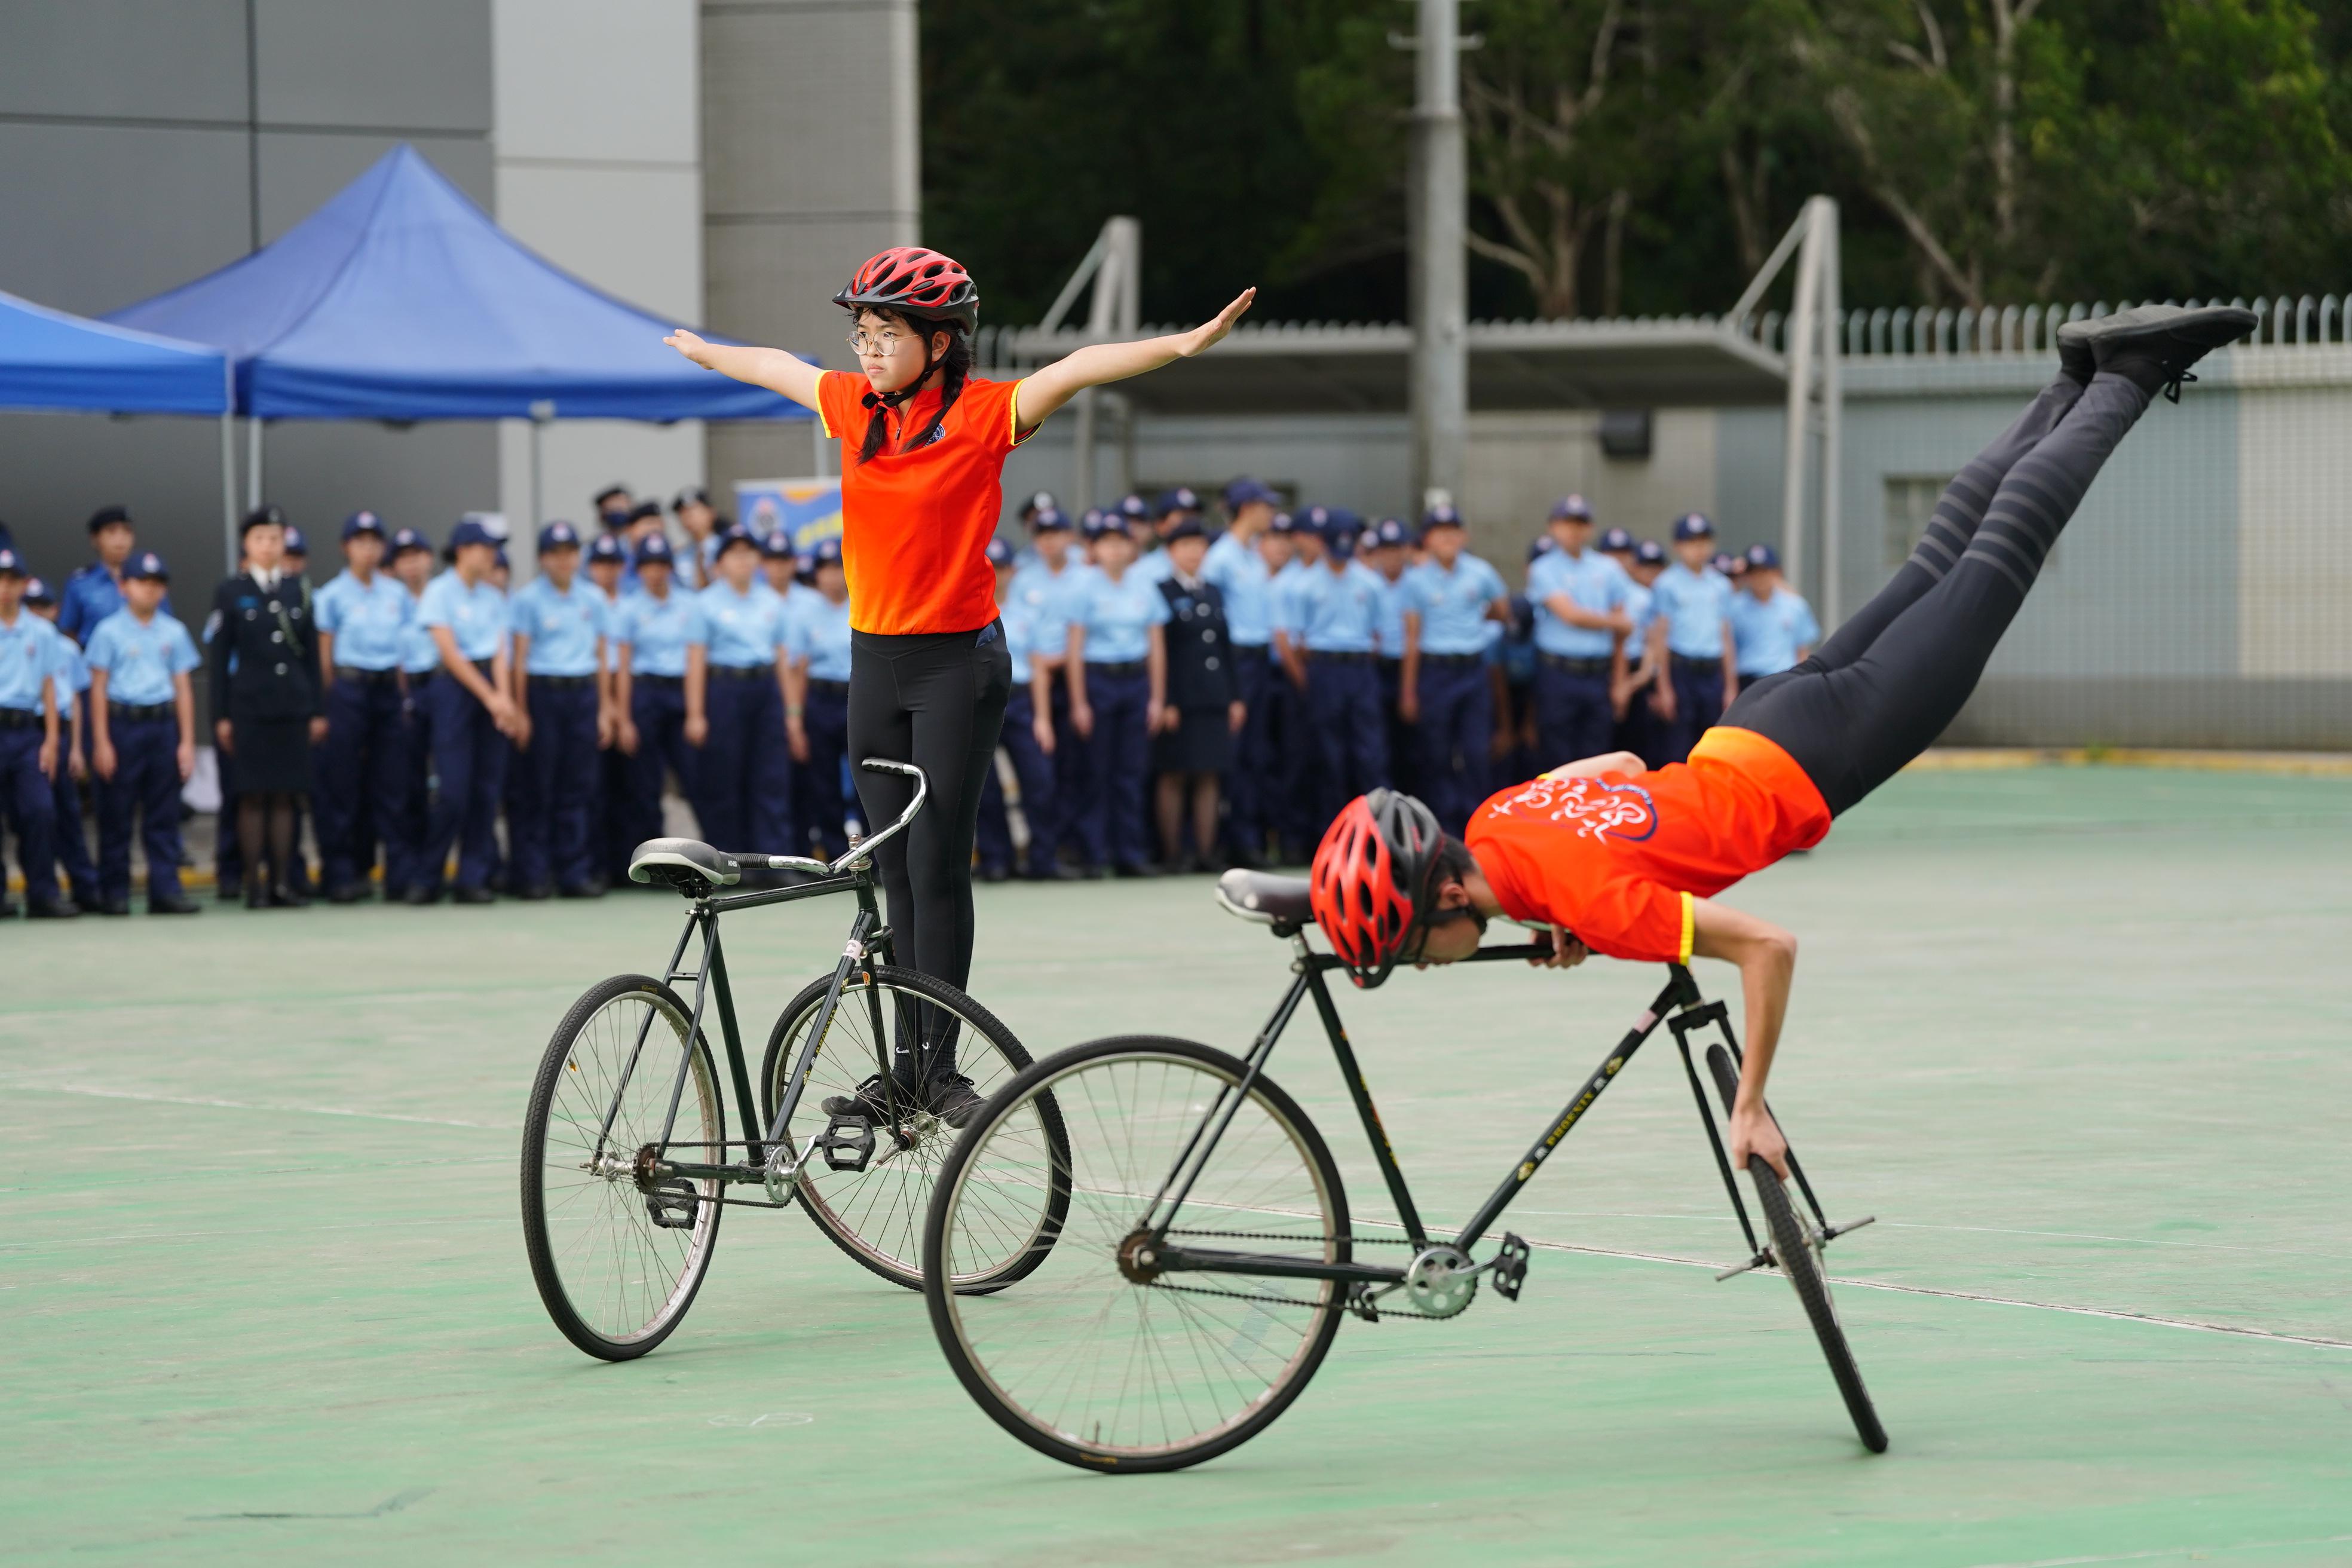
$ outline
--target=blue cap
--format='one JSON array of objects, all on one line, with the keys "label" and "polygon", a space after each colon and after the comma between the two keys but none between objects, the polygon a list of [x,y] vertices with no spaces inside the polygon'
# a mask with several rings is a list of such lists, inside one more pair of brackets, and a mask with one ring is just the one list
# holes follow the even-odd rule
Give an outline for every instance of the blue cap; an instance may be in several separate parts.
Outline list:
[{"label": "blue cap", "polygon": [[494,552],[494,563],[497,568],[502,570],[509,569],[510,563],[505,543],[501,542],[496,544]]},{"label": "blue cap", "polygon": [[1539,535],[1530,542],[1528,551],[1528,559],[1530,563],[1558,549],[1557,543],[1548,535]]},{"label": "blue cap", "polygon": [[807,559],[811,569],[829,564],[839,564],[843,559],[842,542],[838,536],[826,536],[817,540],[812,544]]},{"label": "blue cap", "polygon": [[1087,537],[1092,537],[1108,514],[1101,508],[1088,507],[1077,521],[1077,530]]},{"label": "blue cap", "polygon": [[1667,561],[1667,554],[1664,545],[1654,540],[1642,540],[1635,545],[1633,553],[1636,563],[1649,565],[1662,565]]},{"label": "blue cap", "polygon": [[1197,512],[1202,510],[1202,504],[1197,493],[1189,487],[1177,487],[1160,493],[1153,510],[1155,519],[1164,518],[1176,513]]},{"label": "blue cap", "polygon": [[307,541],[300,529],[292,525],[285,527],[283,551],[285,554],[307,556]]},{"label": "blue cap", "polygon": [[1326,550],[1331,558],[1341,561],[1350,559],[1355,553],[1360,535],[1360,530],[1333,531],[1325,540]]},{"label": "blue cap", "polygon": [[1415,533],[1401,519],[1391,517],[1381,520],[1370,529],[1370,546],[1373,548],[1409,546],[1416,542]]},{"label": "blue cap", "polygon": [[1745,563],[1741,558],[1727,552],[1717,552],[1710,559],[1710,565],[1717,572],[1726,576],[1736,576],[1745,570]]},{"label": "blue cap", "polygon": [[1636,546],[1630,531],[1621,527],[1613,527],[1605,531],[1599,541],[1598,550],[1604,553],[1632,552]]},{"label": "blue cap", "polygon": [[1059,512],[1058,500],[1050,491],[1040,489],[1025,500],[1021,507],[1019,514],[1024,521],[1036,526],[1035,520],[1039,515],[1048,511]]},{"label": "blue cap", "polygon": [[991,537],[984,548],[984,557],[992,567],[1002,569],[1013,565],[1014,552],[1012,546],[1000,538]]},{"label": "blue cap", "polygon": [[1052,531],[1068,531],[1072,526],[1071,519],[1055,506],[1050,504],[1040,508],[1030,517],[1029,524],[1034,533]]},{"label": "blue cap", "polygon": [[1549,515],[1549,521],[1591,521],[1594,516],[1591,505],[1580,494],[1572,493],[1560,498],[1553,503]]},{"label": "blue cap", "polygon": [[[628,557],[626,549],[616,535],[603,532],[589,544],[586,554],[589,563],[607,562],[625,563]],[[660,536],[653,535],[645,542],[650,542]]]},{"label": "blue cap", "polygon": [[381,539],[387,533],[378,515],[370,510],[362,510],[352,513],[344,521],[341,531],[341,540],[347,542],[362,533],[371,533]]},{"label": "blue cap", "polygon": [[1112,533],[1124,532],[1124,520],[1116,513],[1090,510],[1082,527],[1084,537],[1090,541],[1097,540]]},{"label": "blue cap", "polygon": [[125,579],[145,579],[168,581],[170,574],[163,559],[160,554],[152,551],[141,551],[131,555],[122,566],[122,574]]},{"label": "blue cap", "polygon": [[1298,531],[1298,522],[1289,511],[1277,510],[1270,521],[1269,531],[1278,534],[1287,535]]},{"label": "blue cap", "polygon": [[1450,527],[1460,528],[1465,526],[1458,509],[1450,504],[1440,504],[1426,510],[1423,516],[1421,526],[1423,531],[1438,527]]},{"label": "blue cap", "polygon": [[444,552],[445,557],[453,559],[457,550],[467,545],[485,545],[496,548],[499,542],[483,524],[472,519],[460,520],[453,530]]},{"label": "blue cap", "polygon": [[[52,605],[58,603],[56,592],[47,580],[35,576],[27,579],[25,594],[25,603],[35,605]],[[12,556],[14,552],[5,552]]]},{"label": "blue cap", "polygon": [[[639,568],[655,563],[675,565],[675,554],[669,541],[666,535],[654,531],[639,542],[635,551],[635,564]],[[601,537],[591,550],[591,560],[596,559],[607,539]],[[615,539],[613,542],[617,549],[618,542]]]},{"label": "blue cap", "polygon": [[540,530],[537,538],[537,552],[542,554],[562,548],[580,548],[582,542],[577,529],[569,521],[558,520],[549,522]]},{"label": "blue cap", "polygon": [[1693,512],[1679,517],[1673,525],[1672,537],[1677,542],[1694,539],[1711,537],[1715,531],[1714,525],[1704,513]]},{"label": "blue cap", "polygon": [[1130,493],[1120,500],[1112,510],[1120,518],[1127,521],[1151,521],[1152,515],[1149,505],[1139,494]]},{"label": "blue cap", "polygon": [[0,574],[23,577],[28,574],[22,559],[15,550],[8,548],[0,548]]},{"label": "blue cap", "polygon": [[1363,529],[1363,521],[1360,515],[1346,507],[1333,507],[1328,509],[1328,525],[1333,531],[1335,537],[1339,534],[1355,534]]},{"label": "blue cap", "polygon": [[1163,542],[1171,543],[1186,538],[1207,538],[1207,530],[1197,513],[1179,512],[1177,521],[1167,529],[1161,535]]},{"label": "blue cap", "polygon": [[768,559],[782,559],[797,561],[798,553],[795,543],[789,531],[780,528],[768,533],[761,542],[761,556]]},{"label": "blue cap", "polygon": [[433,547],[428,538],[416,529],[404,527],[394,532],[390,539],[387,552],[394,559],[407,552],[419,550],[430,552]]},{"label": "blue cap", "polygon": [[1778,571],[1780,567],[1780,559],[1772,546],[1765,543],[1759,543],[1749,547],[1745,553],[1745,565],[1750,569]]},{"label": "blue cap", "polygon": [[1328,538],[1332,529],[1334,510],[1321,505],[1307,507],[1295,521],[1297,531],[1312,534],[1319,538]]},{"label": "blue cap", "polygon": [[718,533],[716,555],[722,556],[730,549],[738,545],[747,546],[757,552],[761,547],[761,540],[743,525],[739,523],[730,526]]},{"label": "blue cap", "polygon": [[1240,477],[1229,482],[1223,491],[1223,502],[1228,511],[1237,511],[1241,507],[1256,502],[1278,504],[1279,497],[1271,488],[1254,477]]}]

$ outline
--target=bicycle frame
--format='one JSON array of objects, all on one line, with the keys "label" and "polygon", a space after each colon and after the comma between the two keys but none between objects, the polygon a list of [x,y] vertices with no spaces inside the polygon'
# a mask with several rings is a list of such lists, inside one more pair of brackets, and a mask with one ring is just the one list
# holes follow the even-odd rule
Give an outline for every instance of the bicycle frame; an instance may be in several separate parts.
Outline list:
[{"label": "bicycle frame", "polygon": [[[1691,1061],[1689,1035],[1703,1029],[1717,1028],[1737,1061],[1740,1053],[1723,1004],[1705,1001],[1685,966],[1670,963],[1668,982],[1473,1216],[1450,1241],[1432,1241],[1388,1137],[1324,976],[1342,961],[1310,948],[1302,931],[1292,931],[1293,978],[1286,994],[1250,1047],[1243,1079],[1221,1090],[1142,1215],[1160,1272],[1185,1271],[1330,1280],[1353,1286],[1393,1285],[1405,1279],[1402,1267],[1193,1247],[1167,1240],[1177,1215],[1214,1148],[1260,1076],[1276,1042],[1304,1000],[1311,998],[1409,1242],[1417,1256],[1433,1245],[1449,1246],[1465,1258],[1662,1023],[1671,1024],[1723,1180],[1749,1246],[1752,1266],[1769,1260],[1759,1248],[1710,1106]],[[1549,948],[1531,943],[1483,947],[1464,963],[1490,963],[1549,958]],[[1790,1154],[1791,1172],[1827,1236],[1833,1236],[1802,1173]]]}]

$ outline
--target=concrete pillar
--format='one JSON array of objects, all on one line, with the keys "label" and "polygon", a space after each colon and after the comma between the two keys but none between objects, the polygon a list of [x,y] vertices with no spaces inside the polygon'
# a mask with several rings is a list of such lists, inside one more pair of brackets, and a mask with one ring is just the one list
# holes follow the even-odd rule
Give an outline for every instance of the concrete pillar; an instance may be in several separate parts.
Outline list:
[{"label": "concrete pillar", "polygon": [[[845,318],[829,300],[866,257],[888,246],[917,243],[920,233],[916,0],[862,0],[853,5],[801,0],[704,0],[701,16],[702,152],[705,238],[705,320],[717,331],[813,355],[829,367],[848,367]],[[803,476],[814,470],[810,427],[712,424],[707,433],[709,480],[716,495],[729,495],[738,479]]]}]

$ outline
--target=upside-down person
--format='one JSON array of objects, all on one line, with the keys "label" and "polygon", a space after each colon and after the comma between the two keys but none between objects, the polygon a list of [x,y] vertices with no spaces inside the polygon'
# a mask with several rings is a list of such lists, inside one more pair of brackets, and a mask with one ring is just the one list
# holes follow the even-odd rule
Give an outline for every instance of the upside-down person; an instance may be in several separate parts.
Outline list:
[{"label": "upside-down person", "polygon": [[[980,294],[963,267],[933,250],[899,247],[871,258],[834,300],[850,313],[860,373],[824,372],[780,349],[712,344],[682,329],[664,340],[697,363],[776,392],[816,412],[827,437],[842,439],[842,549],[852,633],[848,728],[849,754],[913,763],[929,775],[932,802],[908,830],[879,851],[890,923],[916,967],[961,987],[967,980],[973,943],[971,865],[982,779],[992,763],[1011,686],[1010,665],[985,549],[1003,514],[1002,467],[1008,453],[1078,392],[1199,354],[1223,338],[1255,296],[1247,289],[1210,322],[1187,332],[1131,342],[1088,345],[1015,383],[971,377]],[[946,1029],[893,1064],[901,1092],[961,1127],[980,1103],[968,1081],[953,1070],[954,1037]],[[910,780],[859,770],[856,780],[867,821],[892,822],[911,800]],[[878,1077],[829,1112],[881,1117],[884,1098]]]},{"label": "upside-down person", "polygon": [[1491,795],[1455,840],[1416,799],[1381,790],[1352,801],[1323,839],[1311,868],[1315,917],[1359,985],[1377,984],[1397,963],[1446,963],[1470,955],[1494,916],[1552,929],[1552,965],[1572,966],[1592,952],[1631,960],[1685,963],[1695,955],[1736,963],[1741,973],[1748,1053],[1729,1129],[1735,1165],[1758,1153],[1786,1175],[1786,1144],[1764,1109],[1764,1090],[1788,1004],[1798,944],[1792,933],[1712,900],[1742,878],[1822,840],[1835,819],[1925,750],[1957,715],[2098,469],[2162,388],[2175,400],[2190,364],[2257,324],[2243,309],[2146,307],[2060,329],[2061,375],[1944,492],[1919,545],[1881,592],[1796,667],[1750,684],[1684,763],[1650,772],[1628,752],[1582,759]]}]

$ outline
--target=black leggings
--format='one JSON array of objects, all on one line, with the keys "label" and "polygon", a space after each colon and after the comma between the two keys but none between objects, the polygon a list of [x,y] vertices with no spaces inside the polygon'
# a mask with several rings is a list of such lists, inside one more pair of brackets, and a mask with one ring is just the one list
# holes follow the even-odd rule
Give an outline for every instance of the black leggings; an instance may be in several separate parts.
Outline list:
[{"label": "black leggings", "polygon": [[1943,495],[1918,546],[1887,585],[1802,663],[1744,689],[1722,722],[1764,734],[1788,751],[1820,789],[1832,814],[1842,814],[1927,749],[1955,719],[2029,591],[2046,556],[2104,463],[2149,404],[2148,395],[2117,375],[2100,374],[2085,388],[2064,377],[2043,391],[2013,425],[1958,475]]},{"label": "black leggings", "polygon": [[961,988],[968,982],[974,936],[971,867],[982,785],[993,760],[1011,684],[1010,659],[1000,624],[975,632],[892,636],[853,632],[847,722],[848,752],[869,837],[894,823],[913,796],[913,781],[898,774],[869,772],[856,765],[870,756],[911,763],[926,773],[929,801],[908,829],[877,853],[901,962]]}]

